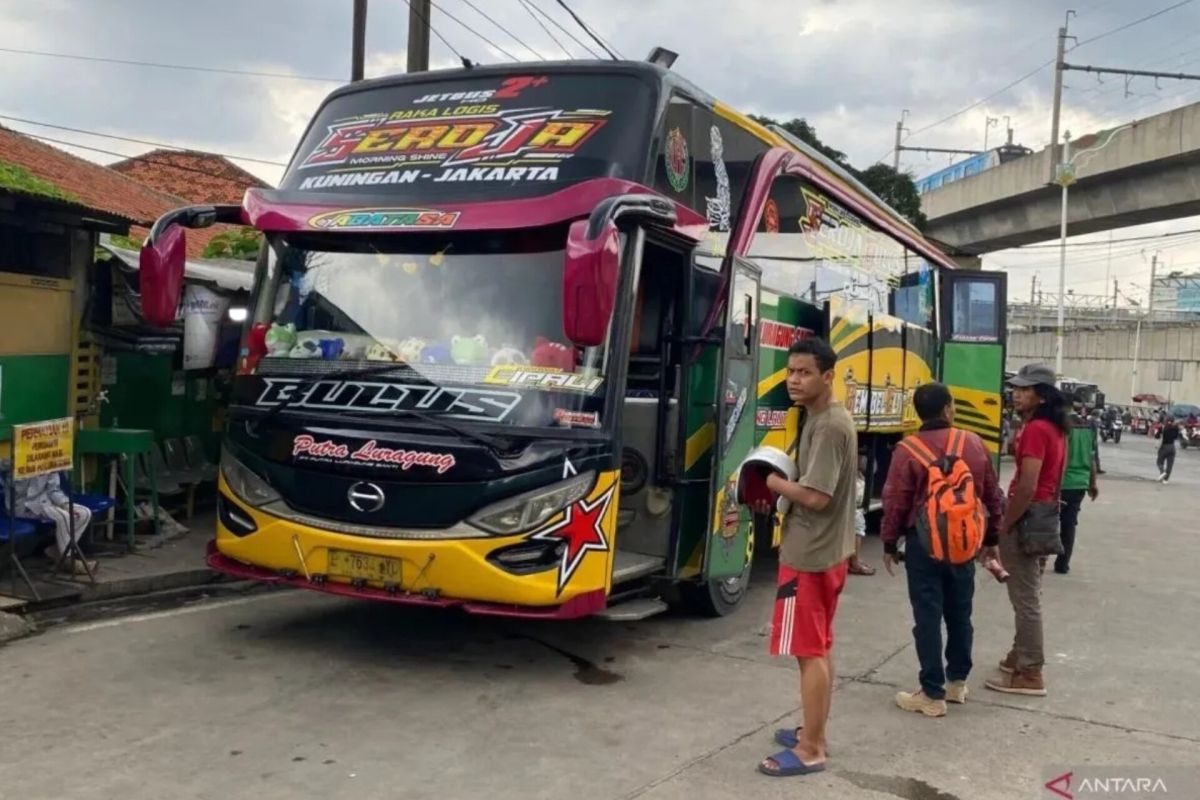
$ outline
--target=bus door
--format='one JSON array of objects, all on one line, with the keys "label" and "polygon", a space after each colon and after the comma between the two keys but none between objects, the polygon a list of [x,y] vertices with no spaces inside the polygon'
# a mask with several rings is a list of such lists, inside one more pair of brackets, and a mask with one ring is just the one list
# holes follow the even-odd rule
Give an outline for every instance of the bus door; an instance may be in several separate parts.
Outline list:
[{"label": "bus door", "polygon": [[761,274],[760,269],[751,263],[734,258],[728,299],[723,351],[718,376],[717,428],[712,492],[713,516],[706,544],[704,563],[704,575],[709,581],[736,578],[742,575],[752,555],[753,543],[750,533],[752,522],[750,511],[736,501],[736,479],[739,466],[756,443],[758,332]]},{"label": "bus door", "polygon": [[941,341],[940,380],[950,388],[955,404],[955,425],[979,434],[996,461],[1000,456],[1002,401],[1005,375],[1006,309],[1006,274],[999,272],[945,271],[940,274],[940,321]]}]

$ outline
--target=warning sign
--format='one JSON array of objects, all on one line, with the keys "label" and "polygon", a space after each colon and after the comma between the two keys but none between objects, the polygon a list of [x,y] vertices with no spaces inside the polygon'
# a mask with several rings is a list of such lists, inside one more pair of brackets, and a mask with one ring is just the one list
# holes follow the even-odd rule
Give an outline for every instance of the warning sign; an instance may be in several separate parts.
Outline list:
[{"label": "warning sign", "polygon": [[16,480],[31,478],[38,475],[73,469],[73,418],[64,418],[13,426],[13,475]]}]

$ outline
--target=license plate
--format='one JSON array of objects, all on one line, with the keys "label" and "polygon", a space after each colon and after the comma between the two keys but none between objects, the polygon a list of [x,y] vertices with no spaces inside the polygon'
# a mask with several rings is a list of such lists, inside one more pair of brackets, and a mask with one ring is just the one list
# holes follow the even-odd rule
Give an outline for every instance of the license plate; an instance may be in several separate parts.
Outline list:
[{"label": "license plate", "polygon": [[361,579],[382,583],[400,583],[402,574],[402,561],[398,559],[340,550],[328,550],[328,574],[337,576]]}]

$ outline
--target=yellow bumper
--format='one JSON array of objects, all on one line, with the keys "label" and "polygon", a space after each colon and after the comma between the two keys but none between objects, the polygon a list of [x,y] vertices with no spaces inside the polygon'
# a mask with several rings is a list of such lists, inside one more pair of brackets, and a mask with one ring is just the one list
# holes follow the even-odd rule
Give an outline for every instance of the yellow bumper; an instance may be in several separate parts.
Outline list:
[{"label": "yellow bumper", "polygon": [[609,553],[589,554],[587,569],[579,569],[558,594],[558,571],[554,568],[516,576],[488,562],[486,557],[494,550],[526,540],[528,535],[445,540],[384,539],[350,535],[310,526],[275,516],[240,503],[221,477],[219,487],[224,501],[232,504],[241,514],[253,520],[258,530],[245,536],[234,535],[218,519],[215,546],[221,556],[274,574],[288,572],[306,578],[315,575],[331,583],[349,584],[351,579],[328,576],[329,551],[333,549],[401,560],[400,592],[470,602],[531,607],[563,606],[583,596],[609,590]]}]

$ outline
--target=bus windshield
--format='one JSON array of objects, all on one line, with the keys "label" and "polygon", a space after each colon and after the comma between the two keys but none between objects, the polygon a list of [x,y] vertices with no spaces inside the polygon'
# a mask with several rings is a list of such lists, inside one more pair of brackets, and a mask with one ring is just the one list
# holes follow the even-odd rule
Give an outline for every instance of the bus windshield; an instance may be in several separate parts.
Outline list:
[{"label": "bus windshield", "polygon": [[[266,353],[255,373],[272,385],[289,376],[308,385],[323,376],[394,361],[397,372],[345,384],[333,381],[313,387],[302,400],[289,399],[289,409],[381,413],[411,409],[466,419],[533,427],[598,427],[603,403],[605,347],[578,349],[566,342],[562,324],[563,235],[524,233],[393,236],[273,235],[260,267],[254,323],[267,326]],[[278,392],[264,391],[257,405],[270,405]]]}]

